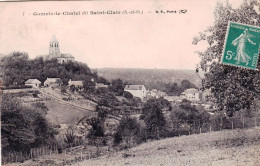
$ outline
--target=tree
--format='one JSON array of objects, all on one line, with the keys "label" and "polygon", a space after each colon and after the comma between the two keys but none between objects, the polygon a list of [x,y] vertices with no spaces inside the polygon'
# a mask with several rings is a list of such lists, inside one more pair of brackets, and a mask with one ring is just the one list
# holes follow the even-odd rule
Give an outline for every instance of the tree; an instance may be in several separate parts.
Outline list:
[{"label": "tree", "polygon": [[[229,3],[224,4],[222,3],[218,3],[215,10],[215,20],[214,25],[210,27],[198,36],[194,38],[193,43],[194,45],[201,41],[207,41],[209,46],[205,52],[198,52],[201,58],[199,65],[197,70],[201,69],[205,73],[205,77],[203,81],[203,88],[210,89],[214,98],[214,102],[216,102],[220,111],[226,112],[228,116],[232,116],[234,112],[243,109],[248,109],[254,107],[260,97],[260,71],[254,70],[250,70],[237,67],[230,66],[224,65],[220,63],[225,39],[226,30],[228,25],[228,21],[238,22],[242,23],[256,26],[260,26],[259,14],[257,14],[257,10],[256,5],[260,6],[259,1],[253,0],[251,1],[245,1],[238,9],[233,9]],[[258,59],[258,70],[260,69],[260,62]]]},{"label": "tree", "polygon": [[117,95],[119,96],[123,95],[124,89],[124,84],[122,80],[120,79],[114,79],[116,80],[112,80],[111,86],[108,88]]},{"label": "tree", "polygon": [[36,109],[32,109],[22,106],[18,100],[11,94],[2,94],[1,115],[1,136],[2,140],[5,140],[3,146],[4,148],[2,149],[4,154],[9,151],[16,151],[29,152],[30,148],[34,147],[38,147],[42,145],[49,145],[55,141],[54,135],[58,133],[49,125],[49,124],[45,118],[46,107],[42,109],[43,113],[39,112],[42,107],[37,107]]},{"label": "tree", "polygon": [[69,126],[65,134],[65,137],[64,142],[68,144],[68,145],[72,145],[76,140],[76,136],[77,137],[72,126]]},{"label": "tree", "polygon": [[174,126],[178,133],[179,132],[182,125],[188,125],[189,127],[189,131],[191,131],[197,127],[201,128],[203,125],[204,124],[209,122],[210,115],[202,109],[200,113],[195,106],[192,106],[190,101],[185,99],[183,99],[179,106],[175,106],[173,109],[173,110],[170,115],[170,117],[173,123],[173,128]]},{"label": "tree", "polygon": [[88,93],[92,93],[90,94],[94,93],[95,87],[95,81],[94,83],[93,79],[90,78],[92,77],[88,77],[84,79],[83,84],[84,91]]},{"label": "tree", "polygon": [[180,87],[180,88],[182,91],[182,92],[187,89],[192,88],[198,88],[188,80],[182,80]]},{"label": "tree", "polygon": [[86,123],[91,126],[91,130],[90,128],[88,135],[87,136],[87,138],[91,141],[89,142],[95,145],[98,146],[102,143],[99,141],[103,140],[102,142],[103,144],[105,143],[104,140],[105,132],[104,129],[104,120],[106,119],[100,118],[92,118]]},{"label": "tree", "polygon": [[139,143],[140,131],[140,125],[135,118],[131,118],[130,116],[125,116],[120,120],[119,125],[117,128],[117,130],[114,136],[114,140],[115,144],[123,143],[125,146],[126,147],[130,147],[134,145],[135,144]]},{"label": "tree", "polygon": [[133,95],[129,92],[125,91],[123,94],[124,97],[128,99],[133,99]]},{"label": "tree", "polygon": [[102,83],[106,85],[109,85],[111,83],[103,77],[98,77],[97,79],[97,83]]},{"label": "tree", "polygon": [[140,119],[144,120],[144,122],[146,126],[147,131],[150,133],[150,137],[159,139],[159,133],[160,131],[164,126],[166,122],[163,114],[161,105],[160,100],[156,99],[149,99],[144,105],[142,109],[142,114],[140,117]]}]

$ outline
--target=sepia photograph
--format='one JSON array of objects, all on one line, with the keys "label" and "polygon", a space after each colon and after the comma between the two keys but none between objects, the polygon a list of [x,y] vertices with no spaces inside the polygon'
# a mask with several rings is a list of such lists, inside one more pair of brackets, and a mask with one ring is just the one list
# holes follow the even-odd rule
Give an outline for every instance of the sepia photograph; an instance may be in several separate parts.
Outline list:
[{"label": "sepia photograph", "polygon": [[138,0],[132,1],[114,0],[92,1],[40,1],[0,2],[0,99],[1,121],[1,165],[8,166],[181,166],[260,166],[260,18],[260,0]]}]

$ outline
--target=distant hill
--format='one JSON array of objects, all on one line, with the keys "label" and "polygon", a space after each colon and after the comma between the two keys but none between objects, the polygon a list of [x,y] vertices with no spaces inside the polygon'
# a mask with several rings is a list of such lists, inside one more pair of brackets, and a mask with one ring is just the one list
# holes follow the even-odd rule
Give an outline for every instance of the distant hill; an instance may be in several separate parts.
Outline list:
[{"label": "distant hill", "polygon": [[201,82],[200,78],[196,75],[195,70],[183,70],[163,69],[140,69],[120,68],[100,68],[96,70],[99,76],[103,77],[109,80],[120,78],[122,80],[132,84],[144,84],[147,88],[151,89],[152,88],[156,88],[157,85],[158,87],[158,83],[172,83],[176,82],[176,83],[180,84],[182,80],[186,79],[197,86],[197,87],[201,87]]}]

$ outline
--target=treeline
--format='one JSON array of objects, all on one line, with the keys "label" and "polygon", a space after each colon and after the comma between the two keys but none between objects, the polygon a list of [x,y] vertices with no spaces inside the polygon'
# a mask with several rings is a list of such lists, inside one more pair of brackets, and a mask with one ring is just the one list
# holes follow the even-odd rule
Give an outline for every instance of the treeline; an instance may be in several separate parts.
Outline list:
[{"label": "treeline", "polygon": [[23,86],[26,80],[33,78],[37,79],[43,83],[47,77],[52,78],[60,78],[66,86],[67,82],[68,84],[69,79],[76,80],[84,80],[84,85],[95,86],[91,83],[91,79],[97,81],[98,78],[96,73],[92,73],[89,67],[85,64],[77,62],[71,62],[63,64],[58,63],[57,59],[48,60],[44,61],[42,57],[30,60],[27,53],[14,52],[9,55],[2,58],[1,59],[0,67],[4,74],[3,79],[4,85],[8,87],[17,86]]},{"label": "treeline", "polygon": [[[232,117],[228,117],[222,112],[218,112],[211,116],[202,106],[196,106],[192,105],[191,101],[185,99],[178,105],[171,107],[171,105],[166,99],[161,98],[159,99],[151,99],[146,101],[142,107],[142,112],[141,116],[137,119],[127,115],[123,117],[120,121],[115,133],[113,136],[114,140],[114,146],[121,148],[129,148],[137,145],[148,140],[159,139],[183,135],[196,134],[204,132],[217,131],[225,129],[229,129],[249,127],[256,126],[259,122],[259,116],[258,112],[249,109],[238,112]],[[244,122],[247,118],[247,123]],[[251,120],[251,123],[248,122]]]},{"label": "treeline", "polygon": [[191,88],[195,88],[198,89],[198,87],[197,87],[192,83],[188,80],[182,80],[180,85],[179,85],[176,83],[172,83],[164,84],[164,86],[161,86],[159,89],[165,92],[170,96],[178,96],[187,89]]},{"label": "treeline", "polygon": [[159,89],[157,85],[162,84],[173,83],[175,82],[180,85],[182,80],[188,80],[198,87],[201,86],[201,82],[200,78],[196,75],[195,70],[185,70],[163,69],[143,69],[135,68],[137,69],[131,68],[133,69],[123,68],[100,68],[102,69],[97,69],[97,71],[98,75],[103,77],[109,80],[110,81],[114,79],[121,78],[124,82],[128,82],[134,84],[143,84],[149,89]]}]

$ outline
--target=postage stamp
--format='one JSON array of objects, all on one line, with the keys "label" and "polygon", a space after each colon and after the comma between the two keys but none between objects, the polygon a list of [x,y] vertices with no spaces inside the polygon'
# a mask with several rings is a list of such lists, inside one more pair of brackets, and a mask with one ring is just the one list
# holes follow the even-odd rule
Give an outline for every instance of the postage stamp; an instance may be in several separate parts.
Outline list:
[{"label": "postage stamp", "polygon": [[251,69],[256,69],[259,55],[260,33],[260,27],[258,27],[242,24],[241,23],[229,22],[229,23],[226,36],[224,49],[223,52],[222,59],[221,63],[229,65],[241,67]]}]

